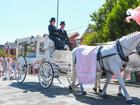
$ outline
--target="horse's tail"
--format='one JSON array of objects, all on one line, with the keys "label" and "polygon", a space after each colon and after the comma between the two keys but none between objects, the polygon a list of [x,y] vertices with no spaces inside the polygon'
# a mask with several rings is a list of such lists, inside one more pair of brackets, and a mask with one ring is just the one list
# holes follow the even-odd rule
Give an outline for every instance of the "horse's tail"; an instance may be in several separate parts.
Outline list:
[{"label": "horse's tail", "polygon": [[76,64],[76,54],[77,48],[74,48],[72,51],[72,63]]},{"label": "horse's tail", "polygon": [[71,81],[74,82],[76,81],[76,65],[75,67],[76,61],[76,54],[77,48],[74,48],[72,52],[72,56],[71,67]]}]

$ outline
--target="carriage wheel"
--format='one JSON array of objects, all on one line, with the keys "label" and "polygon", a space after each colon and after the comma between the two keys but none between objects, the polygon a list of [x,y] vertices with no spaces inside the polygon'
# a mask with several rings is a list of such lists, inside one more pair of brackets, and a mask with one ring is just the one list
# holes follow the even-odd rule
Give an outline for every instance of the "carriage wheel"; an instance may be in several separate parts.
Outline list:
[{"label": "carriage wheel", "polygon": [[24,79],[25,80],[27,73],[27,62],[24,56],[19,56],[17,59],[17,72],[16,79],[18,83],[23,83]]},{"label": "carriage wheel", "polygon": [[40,83],[42,87],[47,88],[49,88],[52,84],[54,76],[54,72],[51,64],[47,62],[46,62],[42,64],[39,69],[38,78]]}]

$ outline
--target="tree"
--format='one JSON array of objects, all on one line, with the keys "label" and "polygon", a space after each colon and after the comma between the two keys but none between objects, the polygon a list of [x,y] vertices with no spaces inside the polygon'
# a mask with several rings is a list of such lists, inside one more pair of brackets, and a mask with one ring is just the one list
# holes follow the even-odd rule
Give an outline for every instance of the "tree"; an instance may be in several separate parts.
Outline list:
[{"label": "tree", "polygon": [[0,49],[0,57],[4,55],[6,55],[4,51],[5,50]]},{"label": "tree", "polygon": [[100,40],[99,36],[97,36],[97,34],[93,32],[89,32],[91,33],[86,33],[83,38],[84,40],[83,39],[82,44],[87,45],[96,45],[97,41],[100,42],[99,40]]},{"label": "tree", "polygon": [[[94,31],[90,34],[90,37],[93,36],[92,38],[96,37],[95,38],[94,41],[91,41],[87,43],[91,45],[92,45],[93,42],[105,42],[115,40],[120,37],[129,33],[140,30],[139,26],[134,22],[134,21],[130,23],[126,23],[125,19],[126,17],[126,13],[127,9],[131,8],[135,8],[136,7],[140,4],[140,0],[106,0],[105,4],[100,8],[99,9],[98,11],[94,12],[90,15],[91,19],[91,20],[93,23],[89,25],[89,28]],[[88,37],[89,33],[85,33],[85,37],[83,37],[87,40],[89,38],[85,38]],[[95,34],[96,32],[96,36]],[[101,39],[98,39],[99,38]]]},{"label": "tree", "polygon": [[119,0],[112,9],[110,13],[107,14],[107,17],[105,23],[103,24],[102,31],[105,36],[106,36],[107,40],[113,41],[117,39],[118,38],[122,37],[122,36],[135,31],[139,30],[139,26],[134,22],[130,23],[127,23],[125,19],[126,17],[126,12],[128,8],[132,8],[132,7],[134,8],[138,6],[138,2],[135,1],[137,0]]}]

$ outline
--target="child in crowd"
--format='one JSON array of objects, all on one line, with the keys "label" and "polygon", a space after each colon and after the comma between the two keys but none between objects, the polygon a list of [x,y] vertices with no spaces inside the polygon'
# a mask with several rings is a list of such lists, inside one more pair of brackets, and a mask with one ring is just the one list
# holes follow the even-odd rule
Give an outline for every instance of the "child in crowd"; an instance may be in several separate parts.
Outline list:
[{"label": "child in crowd", "polygon": [[7,68],[8,74],[8,78],[11,79],[12,73],[13,69],[12,71],[11,63],[11,59],[9,58],[7,58]]},{"label": "child in crowd", "polygon": [[8,74],[10,78],[10,80],[16,79],[15,78],[15,61],[10,58],[7,59],[7,64]]},{"label": "child in crowd", "polygon": [[11,65],[13,72],[13,79],[16,79],[16,58],[15,56],[12,60]]}]

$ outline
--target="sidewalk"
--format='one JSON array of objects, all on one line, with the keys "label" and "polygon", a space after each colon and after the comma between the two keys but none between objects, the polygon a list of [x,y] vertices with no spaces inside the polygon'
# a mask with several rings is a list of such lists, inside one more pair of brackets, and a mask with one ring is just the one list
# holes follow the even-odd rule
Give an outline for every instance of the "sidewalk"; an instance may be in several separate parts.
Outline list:
[{"label": "sidewalk", "polygon": [[[136,87],[140,87],[140,82],[133,83],[132,81],[127,81],[129,80],[125,81],[126,85],[127,86]],[[111,84],[113,84],[118,85],[118,83],[119,85],[118,80],[114,79],[112,79],[110,83]],[[105,83],[106,79],[101,79],[101,83]]]}]

